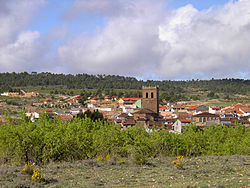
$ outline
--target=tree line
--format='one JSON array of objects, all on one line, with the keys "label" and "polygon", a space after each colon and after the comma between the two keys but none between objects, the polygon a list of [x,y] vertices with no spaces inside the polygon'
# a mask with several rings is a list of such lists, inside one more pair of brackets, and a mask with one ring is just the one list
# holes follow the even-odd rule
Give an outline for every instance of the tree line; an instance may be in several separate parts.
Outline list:
[{"label": "tree line", "polygon": [[60,85],[65,87],[67,89],[98,89],[102,90],[107,89],[131,89],[140,90],[144,86],[158,86],[161,91],[173,92],[181,94],[187,93],[188,89],[192,88],[201,91],[210,91],[216,93],[237,94],[241,94],[248,95],[250,92],[250,80],[239,79],[229,78],[222,79],[200,80],[187,80],[181,81],[161,80],[163,81],[147,80],[148,81],[139,80],[133,77],[127,77],[115,75],[100,75],[78,74],[74,75],[70,74],[57,74],[46,72],[37,73],[35,72],[29,73],[25,72],[17,73],[13,72],[11,73],[0,73],[0,92],[9,91],[15,90],[15,87],[36,86],[56,86]]}]

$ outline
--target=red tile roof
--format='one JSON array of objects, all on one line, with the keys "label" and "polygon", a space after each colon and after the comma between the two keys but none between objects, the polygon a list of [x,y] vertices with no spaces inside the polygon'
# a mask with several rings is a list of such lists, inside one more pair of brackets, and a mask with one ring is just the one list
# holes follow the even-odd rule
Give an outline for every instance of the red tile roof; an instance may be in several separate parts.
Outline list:
[{"label": "red tile roof", "polygon": [[207,112],[202,112],[204,113],[197,114],[192,117],[220,117],[218,115],[209,113]]},{"label": "red tile roof", "polygon": [[180,105],[173,105],[173,108],[185,108]]},{"label": "red tile roof", "polygon": [[76,100],[80,100],[78,99],[82,98],[80,95],[79,96],[75,96],[71,99]]},{"label": "red tile roof", "polygon": [[59,114],[58,117],[62,120],[72,120],[73,118],[73,116],[69,114]]},{"label": "red tile roof", "polygon": [[162,109],[167,109],[168,107],[164,105],[159,105],[159,108]]},{"label": "red tile roof", "polygon": [[104,117],[110,117],[114,115],[111,114],[103,114]]},{"label": "red tile roof", "polygon": [[188,108],[186,109],[188,110],[192,110],[200,106],[202,106],[200,103],[199,105],[195,105]]},{"label": "red tile roof", "polygon": [[235,108],[241,108],[248,107],[241,104],[237,104],[232,106]]},{"label": "red tile roof", "polygon": [[112,98],[108,95],[107,95],[103,98],[106,99],[110,99]]},{"label": "red tile roof", "polygon": [[210,107],[214,110],[220,110],[222,108],[220,107]]},{"label": "red tile roof", "polygon": [[178,119],[183,123],[190,123],[194,121],[190,119]]},{"label": "red tile roof", "polygon": [[234,111],[235,109],[231,107],[226,107],[221,110],[223,111]]},{"label": "red tile roof", "polygon": [[240,111],[246,112],[246,113],[250,112],[250,108],[248,107],[242,107],[241,106]]},{"label": "red tile roof", "polygon": [[140,98],[120,98],[124,101],[136,101],[142,99]]}]

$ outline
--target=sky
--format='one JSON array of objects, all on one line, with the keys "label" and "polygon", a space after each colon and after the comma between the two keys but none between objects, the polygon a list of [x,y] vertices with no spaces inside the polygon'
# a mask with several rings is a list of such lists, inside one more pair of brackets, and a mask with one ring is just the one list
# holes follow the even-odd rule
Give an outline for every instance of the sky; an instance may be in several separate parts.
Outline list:
[{"label": "sky", "polygon": [[0,0],[0,72],[47,72],[71,74],[81,73],[131,76],[141,79],[177,80],[223,78],[237,78],[250,79],[250,0],[114,0]]}]

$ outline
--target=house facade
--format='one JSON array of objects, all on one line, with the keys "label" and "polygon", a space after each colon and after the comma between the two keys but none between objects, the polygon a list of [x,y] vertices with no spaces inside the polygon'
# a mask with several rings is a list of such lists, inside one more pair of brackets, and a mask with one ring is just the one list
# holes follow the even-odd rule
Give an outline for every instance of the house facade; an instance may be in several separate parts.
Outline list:
[{"label": "house facade", "polygon": [[196,125],[201,126],[207,126],[216,125],[220,124],[220,120],[219,115],[213,114],[206,112],[202,112],[204,113],[197,114],[193,116],[192,117],[193,120]]}]

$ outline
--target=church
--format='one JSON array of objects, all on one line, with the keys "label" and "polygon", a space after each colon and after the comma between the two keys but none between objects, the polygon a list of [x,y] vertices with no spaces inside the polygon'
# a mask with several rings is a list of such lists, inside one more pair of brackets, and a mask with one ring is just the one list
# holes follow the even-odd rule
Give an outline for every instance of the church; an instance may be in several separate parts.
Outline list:
[{"label": "church", "polygon": [[145,127],[147,129],[149,129],[155,126],[159,127],[163,126],[164,122],[160,116],[159,115],[159,89],[157,86],[151,87],[142,86],[142,108],[137,111],[130,116],[127,117],[121,124],[122,128],[125,128],[137,125]]}]

